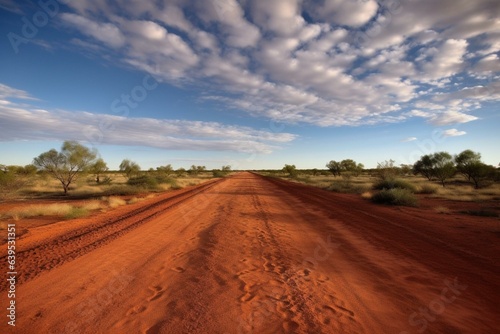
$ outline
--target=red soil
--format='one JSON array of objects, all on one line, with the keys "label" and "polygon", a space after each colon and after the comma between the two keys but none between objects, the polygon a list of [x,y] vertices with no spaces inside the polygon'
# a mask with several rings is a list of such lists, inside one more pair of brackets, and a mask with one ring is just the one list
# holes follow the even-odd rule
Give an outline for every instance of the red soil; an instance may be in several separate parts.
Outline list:
[{"label": "red soil", "polygon": [[[440,214],[427,205],[422,208],[396,208],[375,205],[356,196],[331,193],[316,188],[241,172],[233,177],[170,193],[88,218],[35,227],[17,242],[17,320],[15,330],[6,324],[5,316],[0,325],[1,332],[26,333],[420,333],[499,333],[498,311],[500,296],[500,224],[498,219],[454,214]],[[2,280],[0,287],[0,305],[7,305],[6,281]],[[0,247],[2,272],[6,272],[6,244]]]}]

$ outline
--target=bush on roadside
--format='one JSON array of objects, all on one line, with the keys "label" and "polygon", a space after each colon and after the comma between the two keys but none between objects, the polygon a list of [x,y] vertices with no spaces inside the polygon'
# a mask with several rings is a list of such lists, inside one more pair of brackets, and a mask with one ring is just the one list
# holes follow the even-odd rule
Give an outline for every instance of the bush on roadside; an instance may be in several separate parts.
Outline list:
[{"label": "bush on roadside", "polygon": [[118,196],[136,195],[144,191],[145,190],[138,187],[137,187],[126,185],[115,185],[110,187],[104,191],[102,193],[103,196],[111,196],[116,195]]},{"label": "bush on roadside", "polygon": [[[156,189],[158,186],[158,182],[157,178],[151,176],[145,175],[140,175],[142,176],[134,177],[130,178],[127,182],[128,185],[140,188],[149,189]],[[160,180],[163,181],[163,180],[160,176]]]},{"label": "bush on roadside", "polygon": [[425,184],[421,186],[420,186],[417,192],[419,194],[436,194],[438,191],[438,187],[434,185],[429,184]]},{"label": "bush on roadside", "polygon": [[413,192],[407,189],[394,188],[392,189],[384,189],[373,195],[371,199],[374,203],[381,204],[385,204],[401,206],[413,206],[413,207],[418,205],[418,201],[416,197]]},{"label": "bush on roadside", "polygon": [[406,181],[399,179],[383,179],[374,184],[373,189],[378,190],[402,189],[405,189],[413,193],[415,193],[417,190],[416,186]]},{"label": "bush on roadside", "polygon": [[365,187],[361,185],[353,184],[355,183],[345,180],[334,181],[329,187],[325,188],[330,191],[341,193],[360,194],[364,193],[368,190],[367,187]]}]

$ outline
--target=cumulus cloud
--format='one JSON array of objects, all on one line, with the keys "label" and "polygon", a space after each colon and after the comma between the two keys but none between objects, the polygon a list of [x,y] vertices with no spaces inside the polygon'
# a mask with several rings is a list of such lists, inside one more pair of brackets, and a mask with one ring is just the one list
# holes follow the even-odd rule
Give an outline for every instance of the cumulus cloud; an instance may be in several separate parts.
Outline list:
[{"label": "cumulus cloud", "polygon": [[[166,4],[150,0],[135,1],[81,0],[68,3],[72,11],[59,16],[65,24],[79,30],[84,36],[77,39],[72,36],[73,44],[151,74],[169,83],[202,86],[227,107],[259,117],[294,123],[307,123],[322,126],[373,124],[384,122],[400,122],[411,117],[423,117],[435,125],[469,122],[478,119],[473,114],[484,102],[499,100],[498,87],[500,36],[500,8],[495,0],[452,0],[386,1],[364,0],[257,0],[253,1],[219,0],[196,1],[172,0]],[[409,110],[420,111],[425,117],[412,114]]]},{"label": "cumulus cloud", "polygon": [[448,137],[453,137],[465,135],[467,133],[464,131],[460,131],[456,129],[450,129],[443,131],[443,136]]},{"label": "cumulus cloud", "polygon": [[[294,140],[296,136],[290,133],[276,132],[269,130],[258,130],[243,126],[235,126],[213,122],[192,121],[145,118],[129,118],[121,116],[59,110],[45,110],[32,106],[11,102],[7,104],[0,103],[0,141],[25,140],[73,140],[84,141],[94,145],[130,145],[160,148],[174,150],[198,150],[229,151],[259,153],[269,153],[283,145]],[[9,98],[30,98],[29,94],[0,84],[0,93]]]},{"label": "cumulus cloud", "polygon": [[343,25],[357,27],[364,25],[377,13],[378,6],[377,1],[371,0],[353,0],[349,1],[337,0],[325,0],[322,5],[318,5],[316,2],[310,1],[306,7],[314,18],[326,22],[339,25]]}]

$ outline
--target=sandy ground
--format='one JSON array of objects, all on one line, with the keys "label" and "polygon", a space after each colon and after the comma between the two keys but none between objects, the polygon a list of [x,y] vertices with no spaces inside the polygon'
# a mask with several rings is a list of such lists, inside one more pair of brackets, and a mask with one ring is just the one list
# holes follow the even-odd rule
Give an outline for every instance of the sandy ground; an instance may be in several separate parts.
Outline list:
[{"label": "sandy ground", "polygon": [[[376,206],[356,196],[337,194],[280,180],[268,179],[249,173],[241,173],[232,177],[184,189],[88,218],[33,228],[17,242],[17,312],[16,329],[10,328],[4,315],[0,327],[0,333],[321,333],[499,333],[500,267],[500,224],[498,219],[438,213],[430,209]],[[4,314],[7,303],[6,281],[2,279],[0,300]],[[0,250],[2,272],[6,272],[6,244]]]}]

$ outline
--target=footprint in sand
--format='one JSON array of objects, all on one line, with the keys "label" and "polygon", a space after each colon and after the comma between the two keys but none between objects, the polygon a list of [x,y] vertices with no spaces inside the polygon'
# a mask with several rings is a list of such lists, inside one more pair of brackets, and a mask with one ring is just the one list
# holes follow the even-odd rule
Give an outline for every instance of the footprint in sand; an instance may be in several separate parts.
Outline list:
[{"label": "footprint in sand", "polygon": [[156,286],[148,288],[153,291],[153,295],[147,299],[149,300],[147,301],[153,301],[161,297],[162,296],[164,291],[163,290],[161,286]]},{"label": "footprint in sand", "polygon": [[183,273],[185,270],[185,268],[181,267],[174,267],[176,268],[172,268],[172,270],[177,272],[179,273]]},{"label": "footprint in sand", "polygon": [[143,312],[147,309],[145,306],[138,306],[140,307],[135,307],[131,309],[127,312],[127,316],[139,314]]}]

